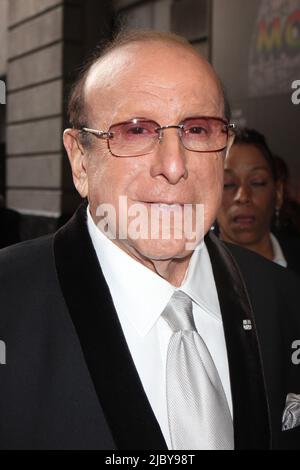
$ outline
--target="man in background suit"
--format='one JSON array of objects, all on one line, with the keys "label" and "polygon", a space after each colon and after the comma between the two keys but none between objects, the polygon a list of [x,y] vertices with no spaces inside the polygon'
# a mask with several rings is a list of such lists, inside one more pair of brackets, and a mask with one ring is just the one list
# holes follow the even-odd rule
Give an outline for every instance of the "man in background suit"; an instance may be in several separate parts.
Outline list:
[{"label": "man in background suit", "polygon": [[[211,66],[178,36],[151,32],[128,34],[119,38],[86,68],[72,90],[69,106],[71,128],[64,132],[64,143],[70,160],[75,187],[88,204],[81,205],[71,221],[55,234],[2,251],[0,255],[0,336],[6,347],[6,364],[1,365],[0,424],[0,448],[63,449],[273,449],[300,447],[300,378],[296,343],[300,338],[299,301],[299,279],[256,255],[218,241],[209,231],[217,212],[222,195],[224,158],[233,140],[220,83]],[[185,315],[185,301],[194,327],[189,337],[190,325],[173,330],[172,317]],[[186,206],[192,209],[189,219],[194,242],[179,221]],[[155,237],[141,226],[151,222],[153,214],[160,225]],[[171,237],[163,237],[164,220],[168,220]],[[183,355],[195,345],[203,349],[195,355]],[[172,299],[182,299],[177,310]],[[180,348],[170,352],[170,344]],[[134,226],[138,211],[142,215]],[[211,390],[203,399],[203,390]]]}]

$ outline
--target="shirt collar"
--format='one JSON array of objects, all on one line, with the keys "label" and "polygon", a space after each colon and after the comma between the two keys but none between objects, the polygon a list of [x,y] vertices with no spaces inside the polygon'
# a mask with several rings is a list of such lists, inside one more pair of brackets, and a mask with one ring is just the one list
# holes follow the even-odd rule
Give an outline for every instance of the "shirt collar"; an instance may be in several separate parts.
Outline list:
[{"label": "shirt collar", "polygon": [[273,251],[273,262],[274,262],[284,267],[287,267],[287,262],[285,258],[282,250],[278,240],[277,239],[274,235],[275,234],[270,233],[270,235]]},{"label": "shirt collar", "polygon": [[198,304],[207,313],[221,320],[221,313],[214,277],[211,262],[206,245],[205,245],[204,240],[201,245],[199,245],[192,255],[186,277],[180,289],[190,296],[194,302]]},{"label": "shirt collar", "polygon": [[[102,270],[110,291],[115,307],[120,319],[126,318],[136,330],[140,336],[145,336],[152,328],[158,320],[165,307],[169,301],[176,288],[164,279],[131,257],[103,234],[93,221],[88,206],[87,211],[87,220],[88,230]],[[202,242],[193,253],[185,278],[180,289],[190,296],[193,301],[217,318],[221,318],[218,299],[210,259],[204,242]]]}]

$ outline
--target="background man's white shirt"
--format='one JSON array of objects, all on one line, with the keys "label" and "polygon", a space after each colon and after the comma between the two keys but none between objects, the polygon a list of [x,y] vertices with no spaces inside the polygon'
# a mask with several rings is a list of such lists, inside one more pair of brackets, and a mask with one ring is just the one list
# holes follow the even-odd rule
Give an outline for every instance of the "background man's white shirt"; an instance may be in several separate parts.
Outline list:
[{"label": "background man's white shirt", "polygon": [[[158,275],[131,257],[105,236],[96,226],[91,216],[88,207],[88,228],[103,274],[108,285],[113,301],[126,341],[145,392],[161,429],[169,449],[171,449],[171,443],[168,425],[166,394],[166,362],[168,345],[172,332],[167,323],[161,318],[161,314],[169,301],[176,288]],[[196,327],[205,342],[216,365],[227,399],[230,410],[232,415],[232,403],[227,355],[223,326],[218,297],[210,260],[206,246],[203,241],[193,254],[184,280],[180,288],[193,299],[193,311]]]},{"label": "background man's white shirt", "polygon": [[271,243],[272,243],[273,255],[273,262],[274,262],[284,267],[287,267],[287,262],[285,258],[282,250],[278,240],[277,239],[274,235],[275,234],[270,233]]}]

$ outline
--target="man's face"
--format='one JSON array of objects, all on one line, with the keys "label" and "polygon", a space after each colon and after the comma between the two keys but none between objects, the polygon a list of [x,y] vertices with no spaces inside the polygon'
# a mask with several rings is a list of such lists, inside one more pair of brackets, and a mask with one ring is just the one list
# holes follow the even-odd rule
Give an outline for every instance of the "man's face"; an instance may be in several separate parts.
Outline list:
[{"label": "man's face", "polygon": [[[134,118],[141,117],[156,121],[160,126],[175,125],[188,117],[197,116],[223,116],[223,104],[221,92],[214,75],[208,64],[185,48],[153,42],[136,44],[124,47],[93,69],[86,83],[87,125],[91,128],[107,131],[111,125]],[[145,209],[149,223],[158,206],[160,218],[171,214],[171,230],[176,224],[173,211],[181,211],[185,204],[192,204],[195,217],[195,204],[202,204],[204,209],[204,234],[208,231],[215,218],[220,202],[223,183],[223,163],[224,153],[199,153],[186,150],[180,141],[177,129],[164,130],[162,141],[156,144],[150,153],[137,157],[117,158],[110,153],[106,141],[91,135],[92,146],[84,160],[83,168],[86,173],[85,189],[80,192],[83,197],[87,194],[93,219],[98,223],[97,210],[102,204],[110,204],[116,209],[118,234],[119,218],[120,196],[125,197],[128,212],[134,204],[140,204]],[[160,231],[158,238],[133,237],[129,234],[127,238],[114,240],[120,247],[133,256],[145,260],[164,260],[187,257],[190,253],[187,247],[187,239],[183,231],[179,237],[177,228],[177,235],[164,240]],[[134,220],[132,214],[126,217],[129,224]]]}]

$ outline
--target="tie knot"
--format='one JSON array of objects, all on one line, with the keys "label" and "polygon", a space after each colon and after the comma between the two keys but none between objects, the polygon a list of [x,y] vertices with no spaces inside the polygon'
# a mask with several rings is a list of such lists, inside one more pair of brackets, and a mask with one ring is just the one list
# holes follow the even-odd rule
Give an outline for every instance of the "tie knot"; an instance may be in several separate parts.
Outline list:
[{"label": "tie knot", "polygon": [[171,328],[173,332],[188,330],[196,330],[192,312],[192,301],[190,297],[182,291],[178,290],[179,291],[175,291],[167,305],[164,310],[162,316],[167,322]]}]

